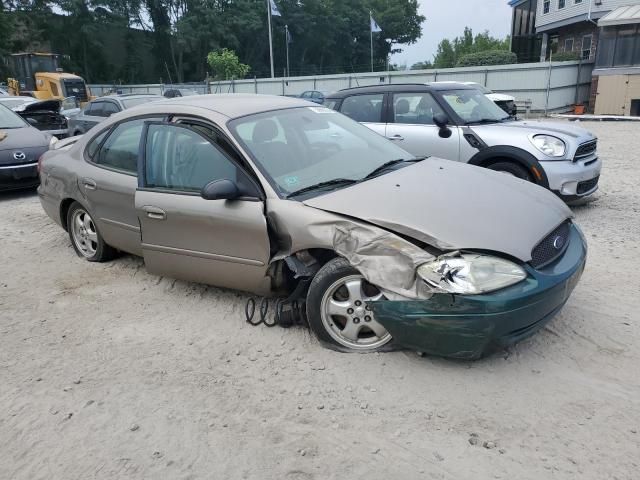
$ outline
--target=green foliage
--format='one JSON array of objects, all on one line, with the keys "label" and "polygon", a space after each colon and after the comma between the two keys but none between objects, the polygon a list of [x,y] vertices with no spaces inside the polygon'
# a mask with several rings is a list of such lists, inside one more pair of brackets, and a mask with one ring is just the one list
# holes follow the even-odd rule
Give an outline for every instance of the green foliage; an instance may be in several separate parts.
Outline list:
[{"label": "green foliage", "polygon": [[[3,0],[2,4],[12,18],[21,18],[21,35],[15,34],[4,44],[7,51],[46,49],[70,56],[69,68],[93,82],[203,81],[207,74],[208,65],[205,59],[210,52],[225,48],[235,52],[241,62],[250,66],[252,74],[261,77],[270,75],[266,0],[49,0]],[[370,52],[369,11],[384,31],[373,34],[375,70],[385,70],[388,56],[399,51],[398,46],[414,43],[420,36],[424,17],[418,14],[418,0],[274,0],[283,16],[272,18],[275,75],[281,75],[286,64],[284,27],[287,23],[293,40],[289,47],[291,75],[298,75],[366,71],[370,69]],[[0,23],[0,36],[4,30]]]},{"label": "green foliage", "polygon": [[211,68],[213,73],[214,79],[219,80],[240,79],[245,77],[250,70],[250,66],[240,63],[238,57],[234,51],[224,48],[215,52],[210,52],[207,56],[207,63]]},{"label": "green foliage", "polygon": [[[471,54],[478,54],[482,52],[500,50],[509,50],[510,41],[508,36],[504,39],[498,39],[490,36],[488,31],[483,32],[474,36],[471,28],[465,27],[463,35],[452,40],[444,39],[439,43],[436,54],[432,63],[433,68],[451,68],[457,66],[462,58]],[[431,65],[431,62],[420,62]]]},{"label": "green foliage", "polygon": [[580,60],[580,56],[577,53],[573,52],[560,52],[558,53],[554,53],[552,56],[552,61],[575,61]]},{"label": "green foliage", "polygon": [[461,57],[456,65],[461,67],[472,66],[482,66],[495,65],[512,64],[517,63],[517,57],[515,53],[507,50],[488,50],[486,51],[467,54]]},{"label": "green foliage", "polygon": [[418,62],[414,64],[410,67],[410,70],[416,70],[431,69],[433,68],[433,64],[429,61],[426,61],[422,62]]}]

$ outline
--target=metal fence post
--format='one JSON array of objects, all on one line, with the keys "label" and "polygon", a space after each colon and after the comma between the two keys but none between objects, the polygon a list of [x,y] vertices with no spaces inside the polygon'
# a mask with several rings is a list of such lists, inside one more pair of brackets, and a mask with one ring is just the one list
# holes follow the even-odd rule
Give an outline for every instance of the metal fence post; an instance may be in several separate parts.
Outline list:
[{"label": "metal fence post", "polygon": [[258,94],[258,85],[257,78],[258,77],[254,76],[254,93]]},{"label": "metal fence post", "polygon": [[484,87],[487,87],[488,79],[488,69],[485,69],[484,76]]},{"label": "metal fence post", "polygon": [[434,82],[437,82],[438,75],[438,71],[436,70],[434,73]]},{"label": "metal fence post", "polygon": [[575,99],[574,104],[578,105],[579,101],[579,95],[580,83],[582,64],[582,60],[581,58],[577,67],[576,87],[575,90]]},{"label": "metal fence post", "polygon": [[551,85],[552,65],[551,59],[550,58],[549,65],[549,66],[547,78],[547,82],[546,97],[545,104],[544,115],[547,116],[549,105],[549,101]]}]

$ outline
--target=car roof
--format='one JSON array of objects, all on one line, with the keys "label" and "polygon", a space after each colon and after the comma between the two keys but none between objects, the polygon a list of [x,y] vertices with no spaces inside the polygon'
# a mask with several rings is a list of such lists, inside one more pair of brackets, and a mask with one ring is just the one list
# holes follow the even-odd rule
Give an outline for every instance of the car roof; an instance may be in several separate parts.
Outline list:
[{"label": "car roof", "polygon": [[231,118],[236,118],[252,114],[282,109],[308,106],[318,107],[318,105],[302,99],[282,96],[255,94],[209,94],[207,95],[198,95],[172,98],[153,103],[154,106],[165,105],[172,105],[189,106],[207,109]]},{"label": "car roof", "polygon": [[434,82],[430,83],[414,83],[392,84],[385,84],[372,86],[354,87],[338,91],[331,94],[329,98],[343,98],[355,93],[359,94],[372,93],[399,92],[424,92],[444,90],[450,90],[453,86],[457,89],[467,89],[471,90],[476,89],[472,86],[459,82]]}]

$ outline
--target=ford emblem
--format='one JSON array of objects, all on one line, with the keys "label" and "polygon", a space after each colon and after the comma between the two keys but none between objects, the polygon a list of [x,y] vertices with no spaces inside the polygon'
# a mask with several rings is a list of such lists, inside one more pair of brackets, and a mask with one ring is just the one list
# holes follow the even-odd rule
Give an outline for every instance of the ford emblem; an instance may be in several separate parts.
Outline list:
[{"label": "ford emblem", "polygon": [[561,236],[556,236],[553,241],[553,247],[557,250],[561,250],[564,245],[565,241],[563,237]]}]

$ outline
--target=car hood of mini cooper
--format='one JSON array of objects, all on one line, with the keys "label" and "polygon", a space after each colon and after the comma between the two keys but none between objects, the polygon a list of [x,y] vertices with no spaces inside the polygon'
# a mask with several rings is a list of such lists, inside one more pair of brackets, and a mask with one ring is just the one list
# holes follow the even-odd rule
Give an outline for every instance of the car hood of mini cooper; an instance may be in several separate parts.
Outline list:
[{"label": "car hood of mini cooper", "polygon": [[531,260],[531,252],[541,239],[572,215],[568,207],[553,194],[538,186],[505,174],[442,159],[429,158],[423,161],[355,185],[306,200],[302,203],[308,206],[356,218],[444,250],[468,249],[501,252],[525,262]]}]

